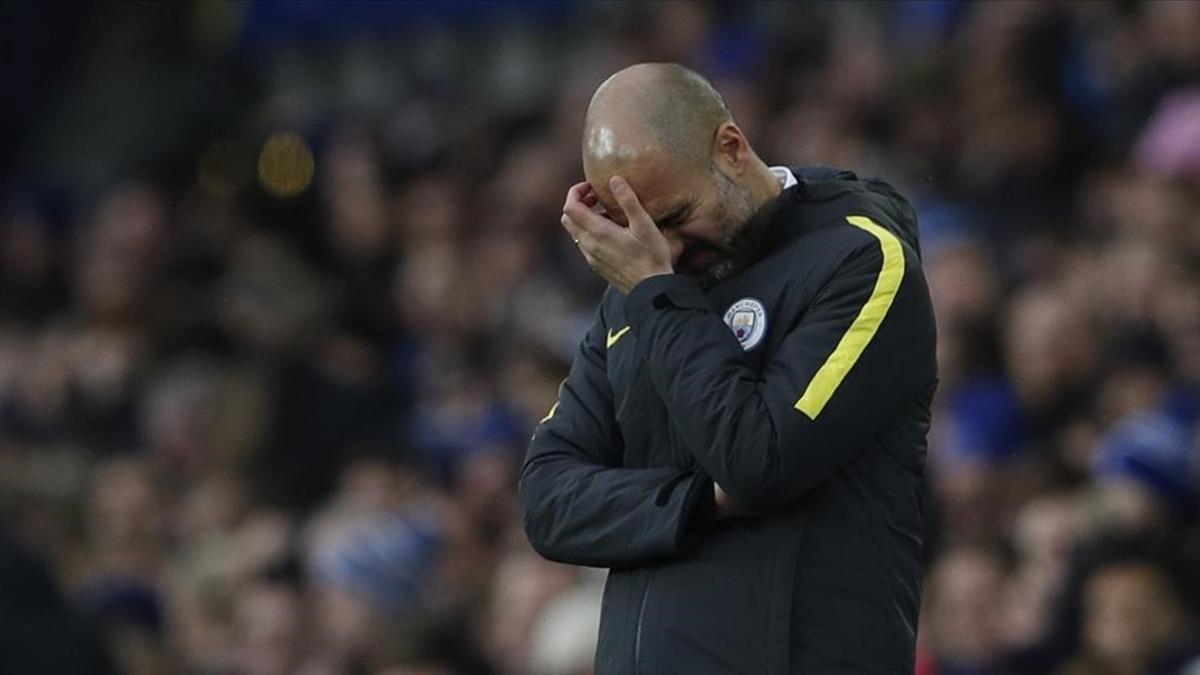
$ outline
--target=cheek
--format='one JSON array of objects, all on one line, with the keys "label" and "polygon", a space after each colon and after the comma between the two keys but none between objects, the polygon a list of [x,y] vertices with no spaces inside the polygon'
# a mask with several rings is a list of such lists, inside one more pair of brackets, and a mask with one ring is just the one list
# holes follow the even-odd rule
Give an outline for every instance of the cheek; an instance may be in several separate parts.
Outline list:
[{"label": "cheek", "polygon": [[724,227],[722,221],[709,215],[708,217],[697,217],[683,227],[677,228],[679,236],[686,241],[695,241],[718,244],[724,239]]}]

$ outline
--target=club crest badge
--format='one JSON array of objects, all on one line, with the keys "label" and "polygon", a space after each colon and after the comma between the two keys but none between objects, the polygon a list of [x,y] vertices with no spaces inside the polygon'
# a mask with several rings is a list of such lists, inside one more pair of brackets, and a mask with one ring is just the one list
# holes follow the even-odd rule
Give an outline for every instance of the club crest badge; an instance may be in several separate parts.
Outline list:
[{"label": "club crest badge", "polygon": [[744,298],[732,304],[725,313],[724,319],[741,345],[744,351],[748,351],[754,348],[760,343],[766,332],[766,315],[764,305],[755,298]]}]

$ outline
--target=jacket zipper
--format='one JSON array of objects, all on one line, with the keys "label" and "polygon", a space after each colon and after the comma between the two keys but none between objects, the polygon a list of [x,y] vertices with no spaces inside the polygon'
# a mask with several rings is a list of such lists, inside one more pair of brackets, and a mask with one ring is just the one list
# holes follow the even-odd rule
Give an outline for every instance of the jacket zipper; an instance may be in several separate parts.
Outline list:
[{"label": "jacket zipper", "polygon": [[650,578],[647,577],[641,600],[639,605],[639,609],[636,624],[634,651],[634,657],[635,661],[633,675],[638,675],[641,671],[641,653],[643,622],[645,612],[649,593],[650,582]]}]

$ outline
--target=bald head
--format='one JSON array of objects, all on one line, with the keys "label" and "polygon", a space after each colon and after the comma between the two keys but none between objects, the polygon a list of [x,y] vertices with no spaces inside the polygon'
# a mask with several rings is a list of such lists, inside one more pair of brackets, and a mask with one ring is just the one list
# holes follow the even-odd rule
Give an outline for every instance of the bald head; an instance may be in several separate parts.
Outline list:
[{"label": "bald head", "polygon": [[609,77],[596,91],[589,106],[584,124],[583,155],[585,169],[588,173],[610,174],[624,171],[639,164],[666,162],[675,169],[693,170],[707,166],[716,129],[723,123],[732,120],[729,110],[719,92],[702,76],[680,65],[671,63],[648,63],[631,66]]}]

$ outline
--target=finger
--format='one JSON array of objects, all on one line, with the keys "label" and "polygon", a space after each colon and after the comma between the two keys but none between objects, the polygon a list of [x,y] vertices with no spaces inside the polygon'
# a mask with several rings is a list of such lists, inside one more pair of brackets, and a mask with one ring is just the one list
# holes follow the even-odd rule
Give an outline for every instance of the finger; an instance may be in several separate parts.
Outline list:
[{"label": "finger", "polygon": [[579,249],[587,264],[594,269],[596,269],[598,263],[597,259],[593,256],[591,252],[581,246]]},{"label": "finger", "polygon": [[594,210],[595,205],[599,202],[599,198],[596,192],[589,183],[586,190],[583,190],[581,196],[581,200],[584,205]]},{"label": "finger", "polygon": [[618,175],[610,178],[610,187],[614,196],[624,212],[632,230],[639,236],[649,230],[657,230],[656,225],[642,206],[636,194],[626,180]]},{"label": "finger", "polygon": [[566,201],[564,204],[564,209],[571,204],[582,204],[588,208],[588,196],[595,198],[595,192],[587,181],[583,181],[573,185],[568,191]]},{"label": "finger", "polygon": [[589,192],[593,192],[590,185],[587,181],[582,181],[571,186],[568,190],[566,198],[563,207],[564,211],[570,203],[581,201],[584,195]]},{"label": "finger", "polygon": [[581,241],[581,237],[586,236],[586,231],[577,225],[571,217],[564,213],[559,222],[577,244]]},{"label": "finger", "polygon": [[589,256],[589,264],[593,264],[596,258],[601,257],[604,252],[609,233],[605,231],[596,232],[583,227],[570,216],[564,215],[560,222],[570,235],[575,245],[581,252],[585,253],[585,257]]},{"label": "finger", "polygon": [[589,198],[595,199],[595,193],[590,184],[585,181],[573,185],[568,191],[566,200],[563,207],[563,214],[575,219],[581,227],[588,225],[583,219],[583,213],[594,213]]},{"label": "finger", "polygon": [[564,215],[571,219],[576,227],[586,231],[594,235],[598,238],[605,238],[621,227],[613,222],[606,216],[595,212],[579,201],[575,201],[564,207]]},{"label": "finger", "polygon": [[576,247],[588,265],[594,270],[598,272],[602,264],[602,257],[599,251],[595,247],[595,242],[588,238],[585,232],[584,239],[577,240]]},{"label": "finger", "polygon": [[561,220],[561,224],[570,235],[575,245],[591,266],[595,267],[598,261],[603,259],[607,254],[607,233],[603,232],[598,234],[580,226],[575,220],[568,215],[564,215]]},{"label": "finger", "polygon": [[595,190],[589,183],[586,190],[582,190],[582,194],[579,200],[594,213],[606,215],[607,211]]}]

